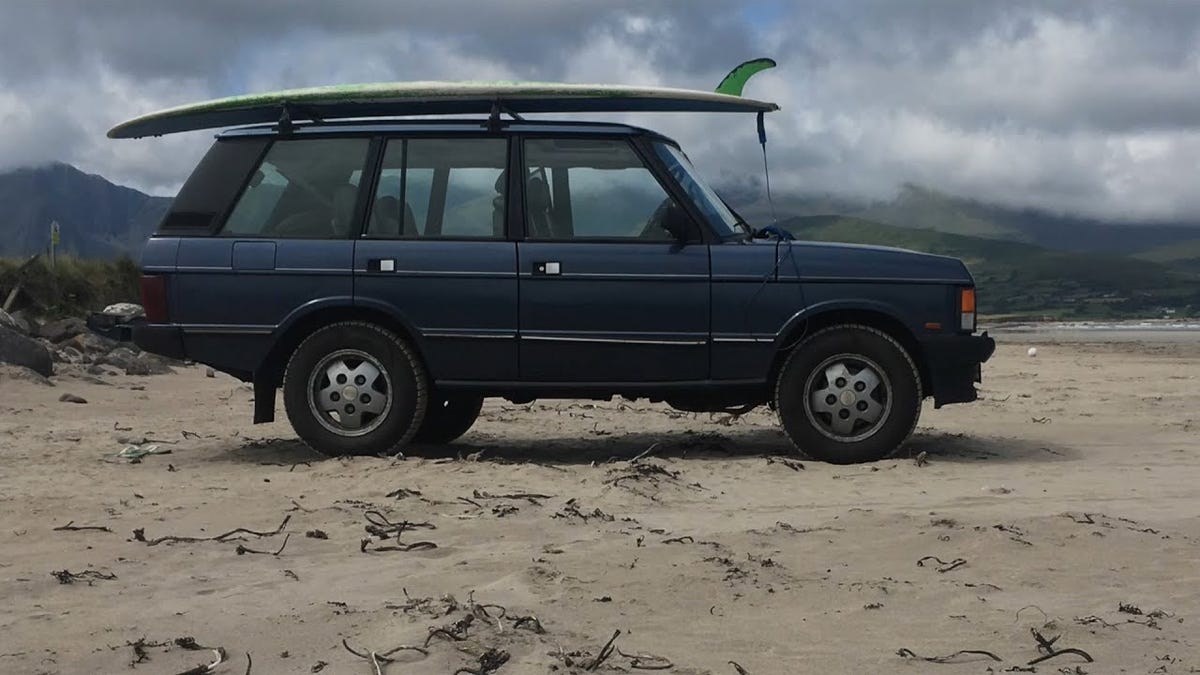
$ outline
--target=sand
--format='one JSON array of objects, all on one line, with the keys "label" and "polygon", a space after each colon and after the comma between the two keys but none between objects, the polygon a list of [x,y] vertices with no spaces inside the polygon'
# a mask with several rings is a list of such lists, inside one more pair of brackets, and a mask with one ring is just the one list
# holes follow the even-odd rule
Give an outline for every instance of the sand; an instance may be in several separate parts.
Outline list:
[{"label": "sand", "polygon": [[[1067,653],[1037,666],[1039,673],[1191,672],[1200,667],[1200,406],[1200,344],[1040,343],[1037,359],[1025,356],[1026,343],[1014,336],[986,367],[983,401],[924,412],[918,431],[899,458],[847,468],[791,457],[769,409],[742,416],[684,414],[646,403],[549,401],[520,406],[490,399],[476,428],[447,451],[410,452],[408,458],[321,458],[297,441],[285,421],[253,427],[248,387],[193,367],[162,377],[109,376],[100,384],[60,375],[53,386],[0,378],[0,673],[177,673],[214,658],[170,643],[180,637],[229,652],[214,672],[242,674],[250,653],[255,673],[373,673],[375,666],[346,652],[341,641],[365,652],[425,643],[431,628],[451,624],[482,605],[464,640],[435,635],[427,652],[399,651],[383,673],[449,673],[472,666],[489,647],[509,653],[499,674],[583,672],[615,630],[623,654],[652,653],[674,664],[665,672],[735,674],[734,661],[750,673],[980,673],[1025,665],[1040,655],[1031,628],[1095,659]],[[368,509],[396,522],[430,523],[399,536],[404,544],[433,541],[435,550],[375,550],[397,542],[375,538],[360,551]],[[212,537],[237,527],[271,532],[288,516],[281,535],[148,545],[132,535]],[[149,437],[172,451],[134,463],[112,457],[127,443]],[[594,672],[627,672],[661,663],[613,652]],[[937,665],[898,656],[901,648],[930,658],[969,649],[992,652]],[[51,574],[63,570],[116,576],[64,584]],[[71,522],[113,530],[55,531]],[[87,404],[58,402],[64,392],[84,397]],[[142,663],[129,643],[147,642]],[[237,554],[239,544],[264,553]]]}]

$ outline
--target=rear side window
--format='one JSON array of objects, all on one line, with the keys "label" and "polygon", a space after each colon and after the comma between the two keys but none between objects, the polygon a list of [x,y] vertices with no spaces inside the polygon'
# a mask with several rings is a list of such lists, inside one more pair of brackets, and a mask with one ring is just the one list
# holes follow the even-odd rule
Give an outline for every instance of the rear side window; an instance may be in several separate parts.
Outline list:
[{"label": "rear side window", "polygon": [[381,173],[371,206],[365,236],[375,238],[466,238],[497,239],[505,236],[507,143],[505,139],[483,138],[430,139],[390,139],[385,150]]},{"label": "rear side window", "polygon": [[651,241],[669,241],[673,236],[659,224],[672,200],[627,141],[622,139],[530,139],[525,142],[526,223],[528,238],[546,240],[619,239]]},{"label": "rear side window", "polygon": [[253,174],[226,221],[221,233],[231,235],[282,238],[345,238],[355,229],[354,215],[359,181],[365,165],[369,141],[364,138],[281,140],[274,142]]},{"label": "rear side window", "polygon": [[179,192],[160,227],[160,231],[176,234],[210,234],[219,223],[219,218],[229,210],[249,174],[262,156],[268,142],[265,138],[239,138],[217,140],[194,170]]}]

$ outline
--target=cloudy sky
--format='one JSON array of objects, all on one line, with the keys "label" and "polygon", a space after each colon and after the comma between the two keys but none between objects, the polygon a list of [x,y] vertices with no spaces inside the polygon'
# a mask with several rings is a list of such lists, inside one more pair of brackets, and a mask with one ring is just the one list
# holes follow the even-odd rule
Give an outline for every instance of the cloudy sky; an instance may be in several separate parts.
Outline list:
[{"label": "cloudy sky", "polygon": [[[650,84],[712,89],[730,67],[750,57],[773,56],[781,66],[755,78],[745,94],[779,102],[784,110],[768,116],[773,180],[777,192],[834,193],[885,199],[908,182],[979,200],[1120,220],[1200,219],[1200,49],[1200,3],[989,0],[771,0],[732,2],[713,0],[436,0],[4,0],[0,5],[0,170],[61,160],[145,190],[168,195],[179,185],[211,140],[211,132],[199,132],[152,140],[109,141],[103,135],[112,124],[155,109],[225,95],[316,84],[423,79],[523,79]],[[715,183],[735,183],[762,174],[751,116],[655,114],[633,119],[678,139]]]}]

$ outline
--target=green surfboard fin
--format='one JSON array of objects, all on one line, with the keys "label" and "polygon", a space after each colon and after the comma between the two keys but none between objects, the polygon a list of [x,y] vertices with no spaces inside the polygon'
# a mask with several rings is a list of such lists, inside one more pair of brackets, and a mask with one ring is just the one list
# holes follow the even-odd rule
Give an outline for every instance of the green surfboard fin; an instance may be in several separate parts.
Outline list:
[{"label": "green surfboard fin", "polygon": [[759,58],[744,62],[733,69],[725,76],[716,89],[715,93],[736,96],[742,96],[744,86],[752,76],[764,70],[775,67],[777,63],[771,58]]}]

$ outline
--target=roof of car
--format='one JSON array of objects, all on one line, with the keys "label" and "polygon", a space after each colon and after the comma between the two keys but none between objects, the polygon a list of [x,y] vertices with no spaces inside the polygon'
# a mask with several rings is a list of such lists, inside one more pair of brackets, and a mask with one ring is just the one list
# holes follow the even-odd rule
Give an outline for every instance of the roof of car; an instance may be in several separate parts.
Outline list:
[{"label": "roof of car", "polygon": [[[352,135],[399,134],[413,133],[426,134],[475,134],[488,131],[488,121],[479,119],[426,119],[385,118],[360,120],[341,120],[328,122],[295,124],[291,131],[291,135],[342,134]],[[565,135],[649,136],[677,144],[674,140],[655,131],[628,124],[588,121],[542,120],[521,120],[517,121],[506,121],[501,128],[504,132],[530,134]],[[218,134],[218,138],[231,138],[253,136],[276,135],[280,132],[275,124],[260,124],[225,130]]]},{"label": "roof of car", "polygon": [[525,113],[622,112],[767,112],[779,109],[776,104],[725,93],[641,86],[508,82],[400,82],[314,87],[231,97],[186,105],[149,114],[117,125],[107,133],[112,138],[130,138],[161,135],[186,131],[299,120],[330,120],[352,118],[427,115]]}]

